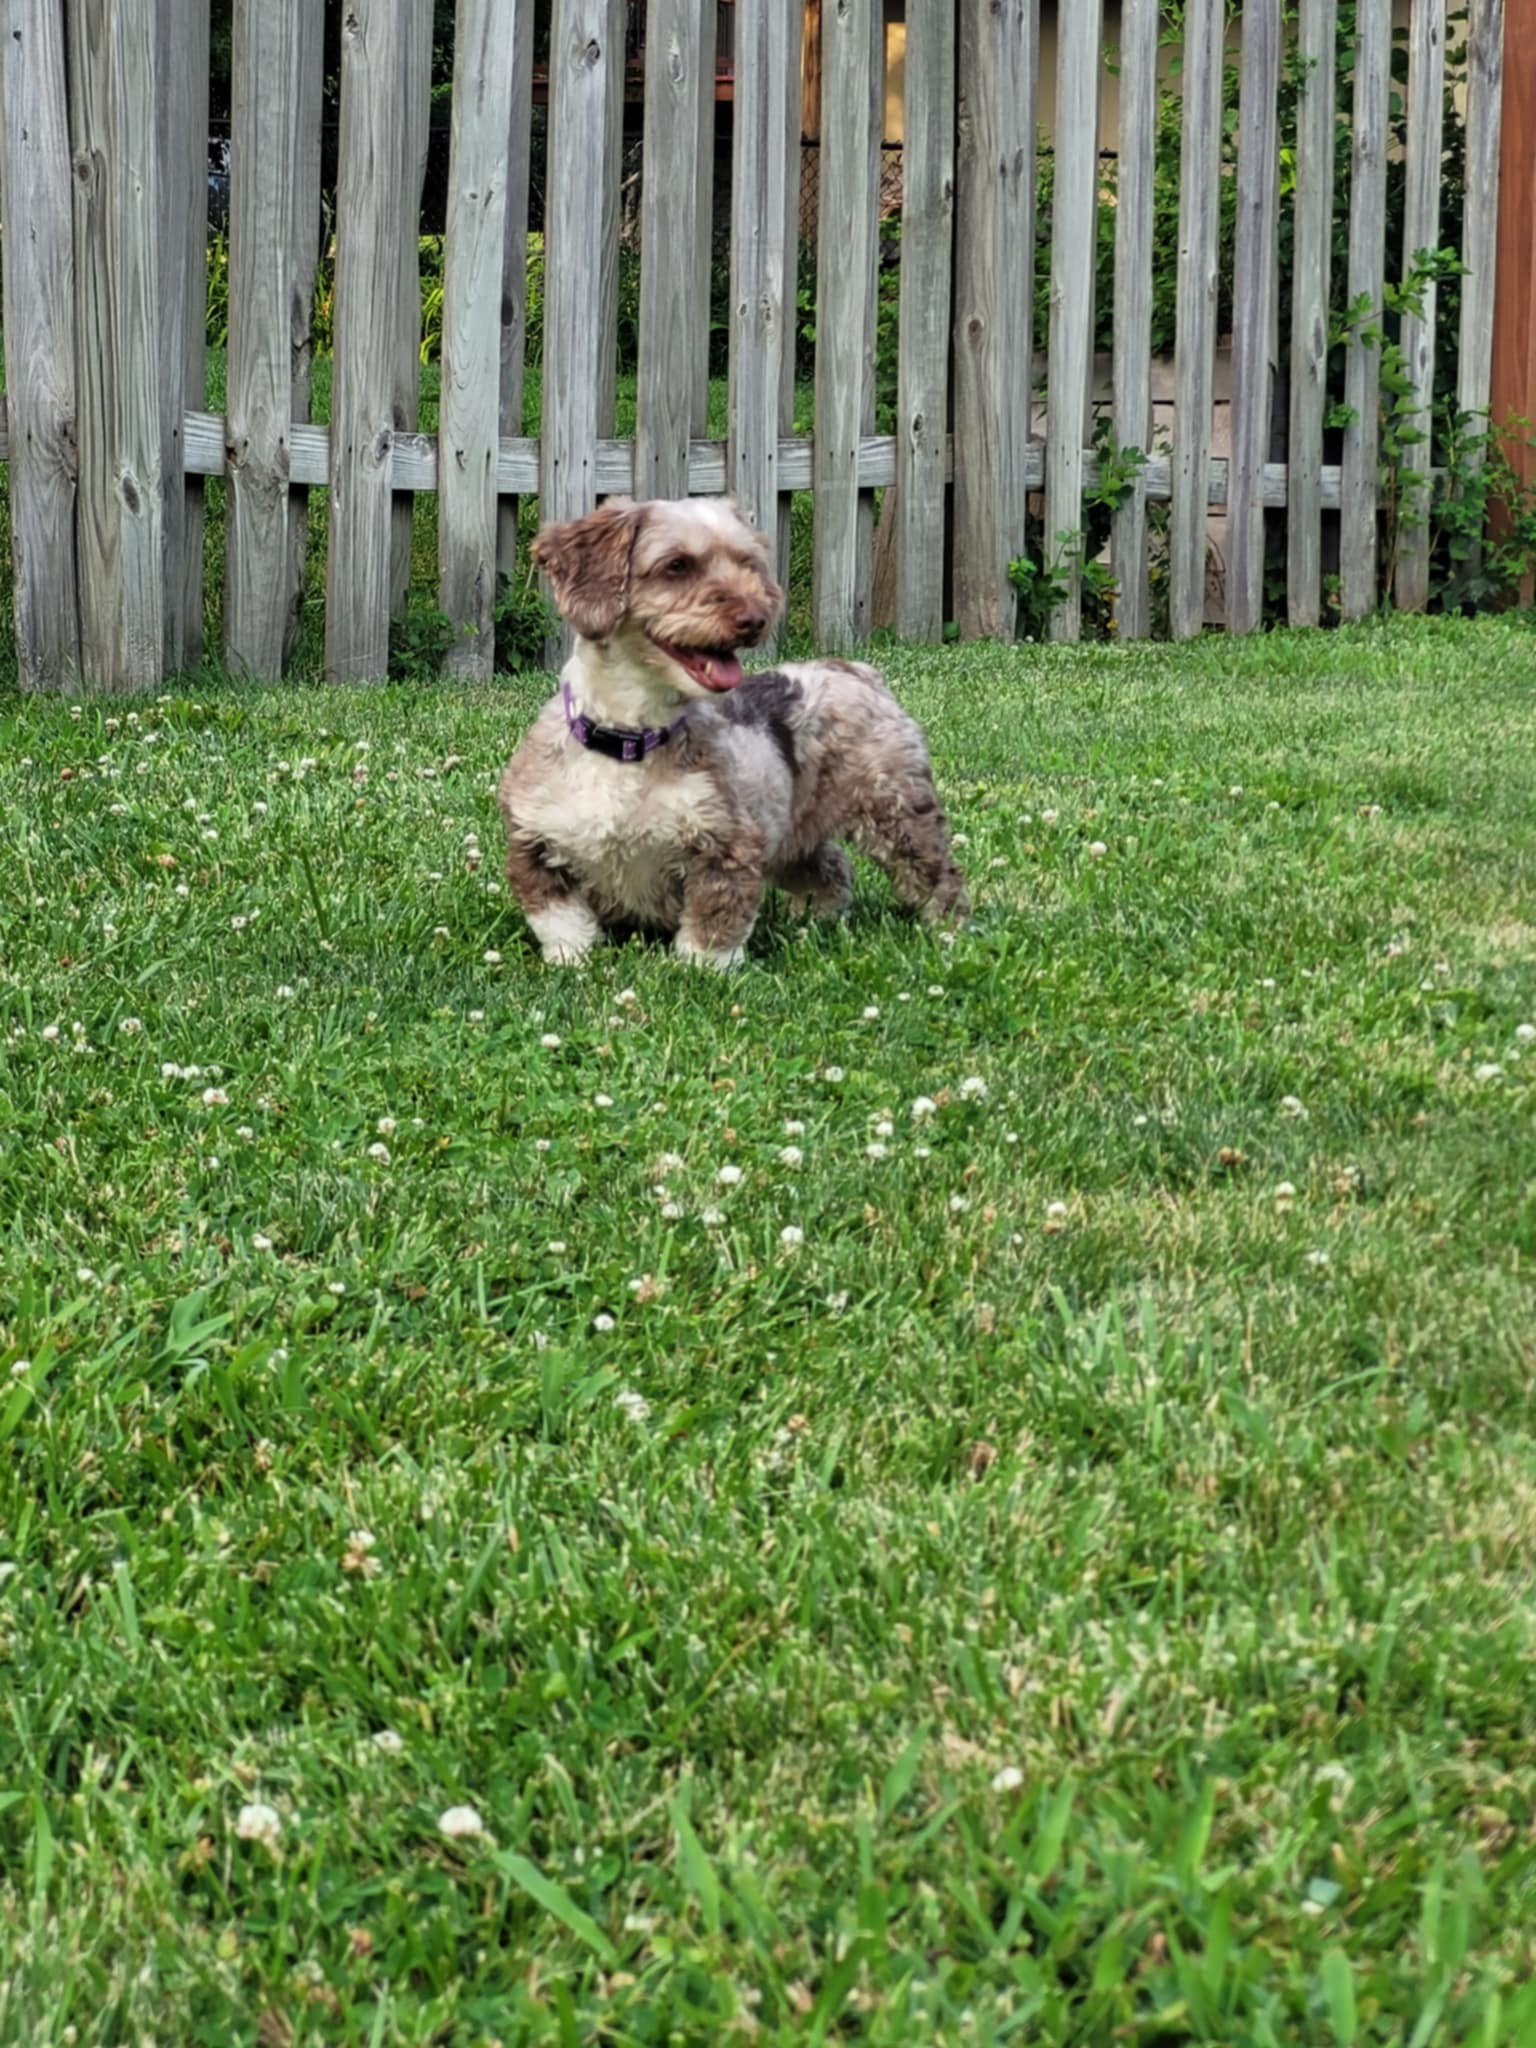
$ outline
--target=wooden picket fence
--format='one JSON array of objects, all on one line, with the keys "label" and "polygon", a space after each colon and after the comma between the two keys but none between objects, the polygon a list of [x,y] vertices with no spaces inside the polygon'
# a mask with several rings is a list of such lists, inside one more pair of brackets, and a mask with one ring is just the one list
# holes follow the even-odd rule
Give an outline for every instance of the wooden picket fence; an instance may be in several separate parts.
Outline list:
[{"label": "wooden picket fence", "polygon": [[[857,643],[871,627],[876,492],[895,490],[890,531],[899,631],[915,639],[1013,635],[1018,613],[1009,574],[1034,503],[1069,590],[1051,629],[1068,640],[1080,631],[1079,562],[1062,537],[1082,527],[1092,372],[1103,0],[1060,8],[1046,428],[1033,433],[1032,350],[1039,39],[1038,0],[908,0],[897,432],[873,431],[884,28],[880,0],[822,7],[814,434],[793,433],[803,0],[736,0],[728,436],[707,439],[715,0],[648,0],[636,435],[614,438],[619,162],[623,131],[625,0],[552,0],[541,434],[521,431],[535,20],[531,0],[458,0],[439,433],[416,432],[421,323],[417,235],[431,65],[431,0],[349,0],[343,15],[331,422],[311,424],[311,330],[321,207],[323,0],[235,0],[227,411],[208,413],[204,343],[209,0],[2,0],[5,414],[19,670],[35,688],[141,689],[204,656],[204,478],[227,481],[222,659],[235,671],[275,678],[293,655],[314,487],[328,490],[326,668],[342,681],[381,678],[410,570],[411,493],[438,493],[441,606],[454,627],[453,672],[489,674],[497,583],[516,570],[518,500],[566,518],[612,493],[732,492],[787,558],[791,494],[814,492],[814,629],[826,648]],[[1358,617],[1378,602],[1378,349],[1350,344],[1342,463],[1324,465],[1337,0],[1301,0],[1299,34],[1307,61],[1294,178],[1295,292],[1277,304],[1279,7],[1243,8],[1230,459],[1212,455],[1225,0],[1187,0],[1173,452],[1151,458],[1113,522],[1120,634],[1150,630],[1148,504],[1168,501],[1169,616],[1177,638],[1203,630],[1210,512],[1226,512],[1227,626],[1250,632],[1261,618],[1266,512],[1286,512],[1290,618],[1320,617],[1323,512],[1341,509],[1341,609]],[[1438,241],[1446,0],[1412,0],[1406,251],[1385,247],[1392,0],[1358,0],[1348,292],[1377,306],[1402,257]],[[1158,0],[1124,0],[1111,426],[1120,447],[1150,448]],[[1489,404],[1503,0],[1472,6],[1459,399],[1468,412]],[[1269,462],[1275,362],[1284,341],[1292,361],[1288,462]],[[1408,535],[1396,569],[1400,603],[1426,602],[1428,538]],[[1437,332],[1432,303],[1403,336],[1420,388],[1431,388]]]}]

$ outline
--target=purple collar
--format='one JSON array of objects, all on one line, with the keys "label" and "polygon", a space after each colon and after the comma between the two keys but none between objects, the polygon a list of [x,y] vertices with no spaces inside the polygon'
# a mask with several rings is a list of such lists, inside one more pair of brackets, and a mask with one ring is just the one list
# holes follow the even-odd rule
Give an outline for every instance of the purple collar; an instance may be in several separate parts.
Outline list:
[{"label": "purple collar", "polygon": [[678,720],[666,728],[637,730],[605,727],[575,710],[571,687],[568,681],[563,684],[563,699],[566,721],[571,735],[581,747],[627,763],[641,762],[670,739],[682,721]]}]

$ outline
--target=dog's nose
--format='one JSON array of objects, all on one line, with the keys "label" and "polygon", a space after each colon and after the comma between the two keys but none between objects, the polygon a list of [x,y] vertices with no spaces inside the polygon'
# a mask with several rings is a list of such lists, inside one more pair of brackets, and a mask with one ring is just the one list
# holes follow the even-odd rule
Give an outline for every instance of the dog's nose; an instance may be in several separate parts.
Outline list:
[{"label": "dog's nose", "polygon": [[738,609],[735,619],[735,629],[740,640],[752,640],[761,635],[768,623],[768,613],[759,607],[744,606]]}]

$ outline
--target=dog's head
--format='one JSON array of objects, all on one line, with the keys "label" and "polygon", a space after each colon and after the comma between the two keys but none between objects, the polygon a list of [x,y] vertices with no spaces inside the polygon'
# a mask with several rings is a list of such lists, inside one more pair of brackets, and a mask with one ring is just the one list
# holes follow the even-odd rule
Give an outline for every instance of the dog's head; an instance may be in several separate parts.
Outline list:
[{"label": "dog's head", "polygon": [[612,498],[594,513],[576,521],[544,527],[532,546],[532,560],[547,577],[561,615],[584,640],[619,643],[623,653],[683,697],[703,697],[731,690],[743,679],[737,649],[758,644],[781,612],[783,597],[771,574],[769,544],[726,498],[636,503]]}]

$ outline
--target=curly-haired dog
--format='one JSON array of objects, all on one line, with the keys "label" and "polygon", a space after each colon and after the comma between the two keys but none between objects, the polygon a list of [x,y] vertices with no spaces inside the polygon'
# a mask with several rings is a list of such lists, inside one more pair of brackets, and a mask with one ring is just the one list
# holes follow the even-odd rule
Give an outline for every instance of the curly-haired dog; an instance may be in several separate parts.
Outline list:
[{"label": "curly-haired dog", "polygon": [[607,931],[641,929],[674,936],[678,955],[721,970],[740,963],[767,883],[819,916],[839,913],[852,895],[846,840],[884,868],[901,900],[932,920],[961,921],[967,914],[964,880],[955,864],[922,733],[870,666],[819,660],[745,678],[735,649],[759,643],[782,607],[765,543],[728,500],[635,503],[614,498],[590,516],[543,530],[532,551],[577,639],[561,683],[506,770],[498,796],[508,832],[508,879],[549,962],[578,963]]}]

